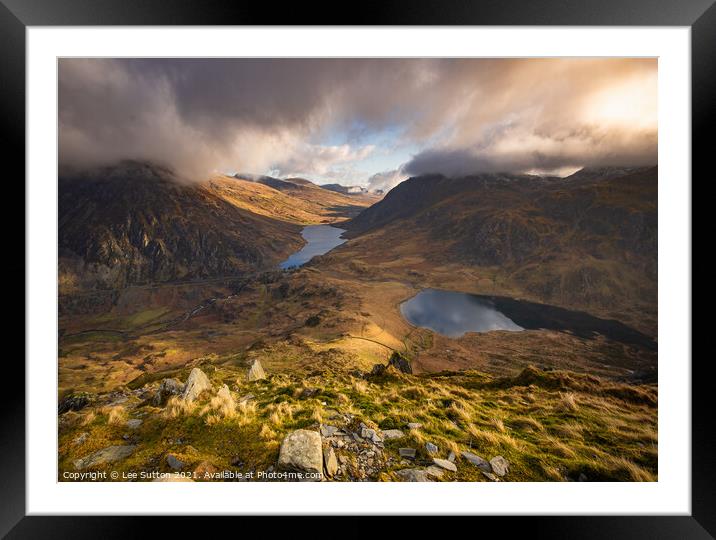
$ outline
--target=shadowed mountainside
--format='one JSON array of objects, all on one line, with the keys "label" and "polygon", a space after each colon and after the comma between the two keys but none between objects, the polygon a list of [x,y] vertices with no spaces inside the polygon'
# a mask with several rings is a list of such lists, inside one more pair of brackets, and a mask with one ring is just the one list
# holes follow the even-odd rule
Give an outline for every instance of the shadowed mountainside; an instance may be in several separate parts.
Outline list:
[{"label": "shadowed mountainside", "polygon": [[219,175],[205,181],[188,183],[179,181],[173,172],[156,164],[129,161],[113,166],[61,175],[59,179],[59,281],[61,295],[89,289],[115,289],[132,285],[239,275],[270,268],[301,247],[300,225],[331,223],[356,215],[378,197],[355,197],[324,190],[307,180],[261,177],[245,179]]},{"label": "shadowed mountainside", "polygon": [[441,261],[449,261],[477,268],[498,268],[503,282],[516,284],[517,289],[541,301],[573,307],[613,310],[644,308],[655,313],[657,297],[657,167],[584,169],[567,178],[543,178],[525,175],[487,174],[453,179],[435,175],[411,178],[390,191],[384,199],[344,225],[348,236],[371,245],[414,246],[404,251]]}]

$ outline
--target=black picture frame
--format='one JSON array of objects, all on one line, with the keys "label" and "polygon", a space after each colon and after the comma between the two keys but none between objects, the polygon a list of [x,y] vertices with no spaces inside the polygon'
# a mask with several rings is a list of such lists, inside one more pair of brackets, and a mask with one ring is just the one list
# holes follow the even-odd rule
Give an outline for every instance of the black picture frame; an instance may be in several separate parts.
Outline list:
[{"label": "black picture frame", "polygon": [[[418,3],[394,0],[385,0],[354,11],[335,4],[311,3],[294,10],[280,10],[267,3],[181,0],[0,0],[0,109],[7,178],[25,179],[25,32],[27,26],[135,25],[301,25],[305,24],[396,25],[492,25],[687,26],[691,28],[692,77],[692,176],[705,175],[710,158],[709,137],[716,87],[716,0],[608,0],[594,1],[526,0],[491,0],[472,3],[466,0],[444,0]],[[716,534],[716,448],[714,444],[710,400],[709,357],[692,363],[692,471],[683,470],[692,477],[692,514],[688,516],[614,516],[481,518],[485,524],[497,525],[502,533],[527,532],[531,537],[566,538],[713,538]],[[18,355],[3,364],[4,379],[15,383],[4,385],[0,429],[0,534],[12,538],[112,538],[137,536],[136,517],[27,517],[25,510],[25,395],[24,388],[25,372]],[[14,201],[25,200],[24,185],[16,180],[9,189],[7,181],[3,189],[6,205],[25,208]],[[183,533],[195,528],[207,530],[206,517],[179,522]],[[15,272],[25,272],[25,257],[13,256],[5,265]],[[5,211],[6,231],[16,230],[19,217]],[[25,253],[24,241],[15,233],[14,254]],[[352,529],[348,522],[342,522],[341,528]]]}]

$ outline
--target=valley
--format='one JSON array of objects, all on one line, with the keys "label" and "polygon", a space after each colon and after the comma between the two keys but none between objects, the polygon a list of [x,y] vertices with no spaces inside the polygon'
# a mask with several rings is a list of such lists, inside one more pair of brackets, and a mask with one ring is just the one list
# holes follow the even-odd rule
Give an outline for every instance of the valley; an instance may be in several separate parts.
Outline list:
[{"label": "valley", "polygon": [[[181,184],[168,170],[133,162],[119,168],[60,180],[59,345],[59,403],[85,396],[86,404],[60,414],[60,472],[76,469],[77,461],[111,446],[133,446],[131,455],[120,468],[171,472],[168,454],[192,469],[208,462],[214,469],[274,470],[283,439],[294,430],[331,431],[323,440],[341,460],[329,477],[338,480],[398,480],[451,455],[456,466],[431,471],[430,480],[494,481],[503,477],[473,465],[465,454],[506,457],[511,471],[503,480],[656,480],[657,396],[656,168],[583,170],[568,178],[497,175],[457,178],[434,176],[410,178],[383,196],[320,187],[307,180],[223,175],[196,184]],[[400,306],[430,289],[466,294],[485,302],[512,323],[451,334],[409,323]],[[207,376],[211,387],[193,406],[176,399],[153,401],[168,380],[188,381],[195,368]],[[311,252],[312,230],[327,232],[323,247]],[[266,377],[251,380],[247,373],[258,363]],[[453,307],[437,304],[438,315],[454,316]],[[413,459],[399,453],[403,447],[418,448]],[[409,362],[408,373],[396,368],[399,358]],[[385,433],[398,430],[403,434],[391,442]],[[360,435],[372,429],[381,443]]]}]

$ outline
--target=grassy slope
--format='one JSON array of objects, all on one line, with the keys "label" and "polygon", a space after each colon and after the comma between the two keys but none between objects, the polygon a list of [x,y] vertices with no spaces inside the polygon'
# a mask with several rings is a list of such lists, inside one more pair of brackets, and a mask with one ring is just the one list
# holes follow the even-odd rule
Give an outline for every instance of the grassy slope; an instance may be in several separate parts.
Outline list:
[{"label": "grassy slope", "polygon": [[[499,378],[475,371],[438,373],[410,376],[390,371],[387,376],[365,380],[340,369],[331,369],[340,355],[332,354],[303,359],[313,369],[271,375],[267,381],[245,382],[244,357],[233,355],[203,359],[199,362],[216,387],[228,383],[235,400],[250,394],[256,397],[226,414],[207,394],[189,410],[170,402],[165,409],[142,404],[142,392],[149,396],[160,377],[144,376],[128,386],[138,392],[121,405],[107,406],[118,394],[97,396],[93,407],[60,416],[60,471],[73,471],[72,461],[112,444],[139,443],[138,449],[130,458],[106,470],[169,472],[165,458],[169,452],[186,462],[189,470],[205,460],[222,470],[265,470],[276,463],[281,440],[289,431],[300,428],[317,429],[319,423],[332,424],[335,412],[354,415],[354,424],[360,421],[385,429],[401,428],[407,437],[386,443],[382,470],[371,480],[394,480],[393,470],[429,464],[423,445],[428,441],[437,445],[444,459],[451,450],[457,454],[458,473],[447,473],[441,480],[485,481],[477,469],[460,458],[460,451],[469,450],[488,459],[501,454],[512,464],[507,481],[561,481],[585,475],[591,481],[653,481],[657,476],[656,391],[650,386],[635,387],[566,372],[546,372],[530,368],[513,378]],[[418,448],[416,464],[402,462],[397,455],[398,446]],[[124,425],[128,418],[143,418],[143,424],[135,432]],[[285,350],[262,350],[264,359],[276,354],[281,363]],[[186,379],[189,367],[164,374]],[[302,398],[302,391],[307,388],[318,390],[312,397]],[[407,430],[406,422],[421,422],[421,429]],[[85,443],[72,444],[80,433],[88,433]],[[349,451],[337,450],[337,454],[351,458]]]},{"label": "grassy slope", "polygon": [[264,184],[227,176],[216,176],[208,184],[208,189],[232,204],[258,215],[268,216],[282,221],[303,225],[335,222],[340,221],[375,202],[376,197],[349,196],[323,189],[312,184],[301,184],[284,192]]}]

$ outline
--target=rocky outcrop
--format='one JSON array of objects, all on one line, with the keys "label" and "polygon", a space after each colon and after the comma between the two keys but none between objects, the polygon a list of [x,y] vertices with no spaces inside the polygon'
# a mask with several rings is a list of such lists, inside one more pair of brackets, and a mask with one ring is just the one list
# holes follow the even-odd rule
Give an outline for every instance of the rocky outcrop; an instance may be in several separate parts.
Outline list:
[{"label": "rocky outcrop", "polygon": [[410,361],[404,356],[400,352],[394,351],[391,356],[388,364],[403,373],[412,374],[412,367]]},{"label": "rocky outcrop", "polygon": [[89,394],[83,393],[79,393],[67,396],[60,401],[58,405],[58,414],[62,414],[69,411],[78,411],[87,406],[90,402]]}]

